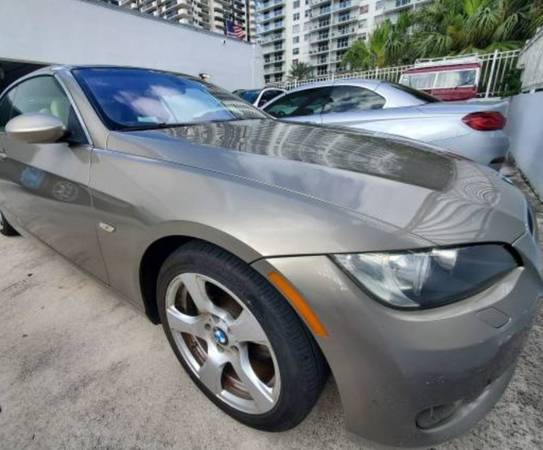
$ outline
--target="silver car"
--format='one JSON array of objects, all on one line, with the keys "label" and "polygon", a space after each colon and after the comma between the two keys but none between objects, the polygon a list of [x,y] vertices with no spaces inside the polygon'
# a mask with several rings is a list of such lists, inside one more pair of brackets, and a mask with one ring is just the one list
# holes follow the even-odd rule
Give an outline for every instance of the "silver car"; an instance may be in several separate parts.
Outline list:
[{"label": "silver car", "polygon": [[504,134],[506,102],[442,102],[428,94],[403,85],[377,80],[339,80],[334,82],[325,82],[307,85],[292,90],[266,104],[264,110],[273,116],[284,120],[342,126],[397,135],[425,142],[486,165],[497,167],[503,162],[509,144],[508,137]]},{"label": "silver car", "polygon": [[347,429],[375,442],[399,446],[433,445],[467,431],[491,409],[509,382],[542,295],[541,260],[533,215],[523,195],[491,169],[394,138],[384,138],[361,132],[277,121],[229,93],[193,77],[144,69],[111,67],[56,67],[39,70],[12,85],[0,97],[0,203],[3,235],[23,234],[40,240],[125,297],[163,329],[181,365],[206,396],[228,414],[248,426],[267,431],[283,431],[298,425],[315,405],[330,370],[342,399]]}]

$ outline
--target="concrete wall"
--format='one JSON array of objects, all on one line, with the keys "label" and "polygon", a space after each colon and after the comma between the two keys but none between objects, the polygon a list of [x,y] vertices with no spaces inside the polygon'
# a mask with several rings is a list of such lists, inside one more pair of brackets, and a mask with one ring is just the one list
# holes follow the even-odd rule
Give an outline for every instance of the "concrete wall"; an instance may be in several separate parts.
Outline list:
[{"label": "concrete wall", "polygon": [[541,199],[543,199],[543,128],[542,124],[543,112],[543,91],[538,92],[518,94],[510,99],[507,130],[510,137],[510,151],[514,158],[517,164]]},{"label": "concrete wall", "polygon": [[34,63],[79,64],[112,64],[138,66],[181,72],[194,75],[203,72],[210,74],[212,82],[228,89],[260,87],[263,83],[262,56],[260,46],[228,38],[219,34],[196,30],[192,28],[90,1],[76,0],[0,0],[0,59]]}]

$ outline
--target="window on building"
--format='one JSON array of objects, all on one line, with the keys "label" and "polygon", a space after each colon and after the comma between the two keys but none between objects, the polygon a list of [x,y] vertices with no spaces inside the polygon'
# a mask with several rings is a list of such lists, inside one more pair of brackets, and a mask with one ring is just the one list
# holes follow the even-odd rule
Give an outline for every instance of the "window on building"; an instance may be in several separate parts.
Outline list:
[{"label": "window on building", "polygon": [[300,0],[295,0],[293,3],[293,8],[296,9],[300,7]]},{"label": "window on building", "polygon": [[293,34],[296,34],[300,32],[300,26],[299,24],[295,24],[294,26],[293,24],[292,30]]},{"label": "window on building", "polygon": [[366,28],[367,26],[367,21],[368,23],[367,19],[363,19],[359,21],[359,28]]},{"label": "window on building", "polygon": [[328,71],[328,67],[325,65],[317,67],[317,75],[326,75]]},{"label": "window on building", "polygon": [[265,82],[266,84],[271,82],[271,75],[265,75]]},{"label": "window on building", "polygon": [[304,14],[305,16],[305,18],[311,17],[311,12],[310,10],[306,10]]},{"label": "window on building", "polygon": [[383,9],[384,7],[384,1],[386,0],[378,0],[376,3],[375,9],[378,10]]},{"label": "window on building", "polygon": [[385,99],[371,90],[356,86],[333,86],[330,96],[331,100],[323,109],[323,113],[332,113],[353,112],[370,110],[375,109],[381,109],[385,103]]},{"label": "window on building", "polygon": [[308,41],[310,38],[310,33],[308,33],[304,35],[304,41]]},{"label": "window on building", "polygon": [[348,37],[343,37],[337,40],[337,48],[347,48],[349,43],[349,41]]},{"label": "window on building", "polygon": [[368,13],[369,11],[369,5],[365,4],[367,5],[362,5],[360,9],[360,13],[363,14]]},{"label": "window on building", "polygon": [[299,43],[300,39],[299,40],[299,36],[294,36],[293,39],[293,44],[295,44]]},{"label": "window on building", "polygon": [[293,52],[292,50],[293,55],[298,55],[299,53],[299,48],[293,48]]},{"label": "window on building", "polygon": [[293,14],[293,21],[299,21],[300,19],[300,13],[297,12]]}]

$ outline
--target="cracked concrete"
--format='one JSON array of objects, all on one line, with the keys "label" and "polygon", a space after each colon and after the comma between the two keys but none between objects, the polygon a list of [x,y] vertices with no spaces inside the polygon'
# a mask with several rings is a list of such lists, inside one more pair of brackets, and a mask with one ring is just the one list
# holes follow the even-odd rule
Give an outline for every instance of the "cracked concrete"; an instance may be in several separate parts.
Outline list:
[{"label": "cracked concrete", "polygon": [[[0,257],[3,263],[0,284],[0,449],[91,448],[105,449],[166,448],[183,448],[260,449],[283,448],[341,449],[360,448],[364,444],[350,440],[344,430],[341,406],[333,381],[329,382],[316,408],[306,420],[294,430],[278,434],[255,431],[232,420],[213,405],[195,388],[174,357],[161,330],[109,290],[81,273],[52,252],[27,239],[0,237]],[[539,314],[512,383],[503,398],[489,416],[467,435],[443,445],[439,449],[542,449],[543,443],[543,314]],[[539,218],[543,220],[543,208],[539,205]]]}]

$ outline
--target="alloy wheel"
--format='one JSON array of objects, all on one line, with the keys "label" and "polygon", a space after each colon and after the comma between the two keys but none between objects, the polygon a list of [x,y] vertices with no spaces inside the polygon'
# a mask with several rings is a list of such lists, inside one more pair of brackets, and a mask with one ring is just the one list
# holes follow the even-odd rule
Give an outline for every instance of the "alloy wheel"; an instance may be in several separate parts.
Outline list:
[{"label": "alloy wheel", "polygon": [[259,322],[245,304],[232,292],[216,280],[198,273],[184,273],[177,276],[169,283],[166,294],[166,314],[168,325],[180,353],[184,360],[198,379],[216,396],[230,406],[246,413],[261,414],[271,411],[278,401],[280,390],[280,377],[277,361],[270,342]]}]

